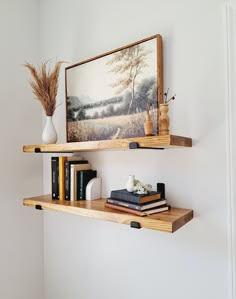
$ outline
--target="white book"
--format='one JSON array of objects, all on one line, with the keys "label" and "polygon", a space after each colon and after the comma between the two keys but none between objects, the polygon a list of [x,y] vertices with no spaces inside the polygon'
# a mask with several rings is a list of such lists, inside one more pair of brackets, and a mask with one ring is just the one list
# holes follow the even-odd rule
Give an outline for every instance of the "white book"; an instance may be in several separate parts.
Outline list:
[{"label": "white book", "polygon": [[85,159],[81,156],[67,156],[67,161],[72,161],[83,160]]}]

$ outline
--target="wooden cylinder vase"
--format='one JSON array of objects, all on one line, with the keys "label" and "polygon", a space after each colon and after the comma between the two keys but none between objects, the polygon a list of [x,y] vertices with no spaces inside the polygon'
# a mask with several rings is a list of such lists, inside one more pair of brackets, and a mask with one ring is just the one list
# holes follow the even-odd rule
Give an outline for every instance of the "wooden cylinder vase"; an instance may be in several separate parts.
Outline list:
[{"label": "wooden cylinder vase", "polygon": [[159,135],[169,135],[169,121],[168,108],[168,104],[160,104],[159,107],[160,111],[159,118]]},{"label": "wooden cylinder vase", "polygon": [[153,123],[150,116],[149,111],[147,113],[146,120],[144,124],[144,129],[146,137],[147,136],[152,136],[153,134]]}]

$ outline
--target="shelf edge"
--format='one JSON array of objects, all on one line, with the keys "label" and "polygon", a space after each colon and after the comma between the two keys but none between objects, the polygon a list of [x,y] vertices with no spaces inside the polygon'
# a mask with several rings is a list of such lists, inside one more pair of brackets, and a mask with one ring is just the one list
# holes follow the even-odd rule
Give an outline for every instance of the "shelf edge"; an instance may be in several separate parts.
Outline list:
[{"label": "shelf edge", "polygon": [[[132,214],[125,213],[110,209],[101,210],[101,206],[104,207],[105,200],[103,199],[98,200],[91,203],[86,202],[82,203],[87,206],[75,206],[82,204],[77,202],[67,202],[53,201],[48,198],[50,198],[49,194],[44,196],[25,199],[23,201],[24,206],[34,207],[34,209],[37,205],[39,209],[44,209],[71,214],[92,218],[124,224],[130,225],[132,221],[139,223],[141,228],[152,229],[172,233],[174,232],[191,220],[193,217],[193,211],[188,209],[184,209],[172,208],[171,212],[166,212],[148,216],[144,217],[137,216]],[[89,204],[94,205],[95,203],[95,208],[91,208]],[[177,215],[181,213],[181,218]],[[176,220],[172,220],[173,218],[178,219]],[[99,207],[96,206],[97,202]],[[164,220],[165,218],[170,220]]]},{"label": "shelf edge", "polygon": [[152,148],[160,148],[183,147],[192,147],[192,139],[188,137],[179,136],[173,135],[164,135],[162,136],[151,136],[131,138],[126,139],[106,140],[98,141],[78,142],[59,144],[47,144],[25,145],[23,147],[23,152],[34,153],[32,152],[48,153],[59,152],[63,153],[67,153],[87,151],[115,150],[129,150],[129,144],[135,142],[139,144],[139,147]]}]

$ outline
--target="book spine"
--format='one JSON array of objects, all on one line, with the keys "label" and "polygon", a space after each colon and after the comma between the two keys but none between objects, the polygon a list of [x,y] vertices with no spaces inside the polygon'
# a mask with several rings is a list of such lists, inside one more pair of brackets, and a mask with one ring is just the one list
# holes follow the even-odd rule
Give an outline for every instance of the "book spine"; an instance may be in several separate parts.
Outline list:
[{"label": "book spine", "polygon": [[109,203],[105,203],[105,207],[121,211],[128,213],[135,214],[135,215],[142,216],[143,213],[139,211],[127,208],[122,206],[114,205]]},{"label": "book spine", "polygon": [[88,164],[88,161],[86,160],[79,160],[77,161],[65,161],[65,198],[66,200],[70,200],[71,198],[71,188],[70,190],[71,185],[70,180],[71,182],[71,173],[70,168],[71,164]]},{"label": "book spine", "polygon": [[70,200],[70,165],[69,161],[65,161],[64,165],[65,177],[65,200]]},{"label": "book spine", "polygon": [[83,170],[78,170],[80,171],[76,171],[75,186],[75,192],[76,200],[80,200],[80,172]]},{"label": "book spine", "polygon": [[80,172],[80,184],[79,195],[79,199],[82,200],[86,199],[86,187],[88,183],[92,178],[96,177],[97,173],[97,171],[95,170],[85,170]]},{"label": "book spine", "polygon": [[143,211],[142,214],[142,216],[155,214],[158,213],[164,212],[169,210],[170,208],[171,207],[165,204],[156,208],[151,209]]},{"label": "book spine", "polygon": [[145,211],[150,209],[157,208],[167,203],[166,199],[161,199],[149,202],[150,203],[139,204],[135,204],[128,202],[124,202],[126,201],[119,200],[112,198],[107,198],[107,202],[116,205],[126,207],[132,209],[134,209],[140,211]]},{"label": "book spine", "polygon": [[51,160],[51,183],[52,199],[59,199],[59,158],[57,157],[52,157]]},{"label": "book spine", "polygon": [[76,187],[76,177],[75,179],[76,173],[75,169],[71,164],[70,169],[70,200],[72,201],[76,200],[76,195],[75,191]]},{"label": "book spine", "polygon": [[59,199],[61,200],[65,200],[65,162],[67,158],[68,157],[62,156],[60,156],[59,159]]},{"label": "book spine", "polygon": [[111,198],[128,202],[138,204],[142,204],[147,203],[154,200],[160,199],[160,193],[154,192],[154,191],[147,194],[136,194],[129,192],[125,190],[115,190],[111,191]]},{"label": "book spine", "polygon": [[108,198],[107,201],[109,203],[114,204],[116,205],[125,207],[133,209],[140,211],[142,210],[142,206],[132,203],[130,203],[123,201],[118,200],[110,198]]},{"label": "book spine", "polygon": [[115,191],[111,191],[111,196],[109,197],[116,199],[125,201],[133,203],[138,204],[140,203],[139,198],[138,196],[134,195],[131,193],[125,193],[120,191],[114,190]]},{"label": "book spine", "polygon": [[76,170],[74,174],[74,189],[73,193],[74,191],[74,196],[75,198],[73,199],[78,200],[78,195],[77,191],[78,185],[78,178],[77,180],[78,172],[80,172]]},{"label": "book spine", "polygon": [[84,197],[83,196],[83,192],[84,178],[84,171],[80,171],[79,174],[79,179],[80,177],[79,182],[80,182],[79,185],[80,185],[79,188],[79,200],[82,200],[86,198]]},{"label": "book spine", "polygon": [[170,208],[169,207],[168,205],[163,205],[156,208],[151,209],[144,211],[139,211],[132,209],[130,209],[126,207],[116,205],[109,203],[105,203],[105,207],[111,208],[117,210],[118,210],[129,213],[141,216],[145,216],[149,215],[166,211]]}]

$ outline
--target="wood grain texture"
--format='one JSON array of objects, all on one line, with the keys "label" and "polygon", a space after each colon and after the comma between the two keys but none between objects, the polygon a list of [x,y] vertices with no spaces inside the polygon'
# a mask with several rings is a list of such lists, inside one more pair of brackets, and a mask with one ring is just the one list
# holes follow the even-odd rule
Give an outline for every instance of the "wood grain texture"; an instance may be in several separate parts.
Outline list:
[{"label": "wood grain texture", "polygon": [[157,77],[157,85],[158,91],[157,89],[158,99],[158,105],[162,104],[163,102],[163,54],[162,39],[161,35],[158,35],[157,38],[157,61],[158,65],[157,70],[158,70]]},{"label": "wood grain texture", "polygon": [[52,200],[50,195],[36,196],[38,197],[27,198],[23,200],[23,205],[31,207],[36,207],[34,206],[39,205],[44,209],[50,210],[82,216],[93,218],[125,224],[130,225],[131,221],[139,222],[142,228],[158,230],[172,233],[184,225],[188,222],[193,218],[193,211],[189,209],[172,208],[168,211],[147,216],[141,217],[133,215],[109,208],[105,208],[105,199],[100,199],[89,201],[66,201]]},{"label": "wood grain texture", "polygon": [[91,151],[108,150],[129,149],[129,143],[133,142],[137,142],[140,147],[168,148],[175,147],[192,147],[192,138],[170,135],[164,135],[162,136],[153,136],[139,137],[124,139],[108,140],[96,141],[80,142],[76,142],[61,144],[47,144],[27,145],[23,146],[23,152],[35,152],[36,147],[42,152],[70,152]]},{"label": "wood grain texture", "polygon": [[[92,61],[114,53],[131,47],[142,43],[150,40],[156,38],[158,42],[157,45],[158,52],[159,51],[161,51],[161,55],[160,57],[162,60],[162,38],[160,34],[156,34],[138,41],[134,42],[129,44],[112,50],[101,54],[91,58],[85,60],[74,64],[69,66],[65,68],[67,70],[80,65],[87,63]],[[159,59],[159,55],[157,58]]]}]

